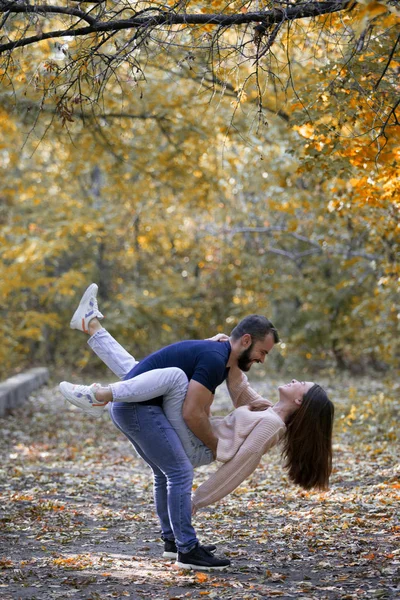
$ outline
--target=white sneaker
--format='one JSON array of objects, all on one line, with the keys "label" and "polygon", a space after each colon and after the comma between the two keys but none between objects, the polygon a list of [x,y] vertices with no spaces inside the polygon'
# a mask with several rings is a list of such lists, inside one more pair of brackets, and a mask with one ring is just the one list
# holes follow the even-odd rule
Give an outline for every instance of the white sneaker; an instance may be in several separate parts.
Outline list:
[{"label": "white sneaker", "polygon": [[70,323],[70,327],[84,332],[88,334],[88,327],[90,320],[96,317],[99,319],[105,318],[104,317],[98,308],[97,298],[98,286],[93,282],[86,290],[82,297],[78,307],[75,312]]},{"label": "white sneaker", "polygon": [[59,388],[64,397],[70,402],[85,412],[97,418],[101,417],[104,411],[104,406],[109,402],[104,402],[102,403],[96,400],[95,395],[96,388],[101,386],[97,382],[89,386],[83,385],[75,385],[64,381],[60,383]]}]

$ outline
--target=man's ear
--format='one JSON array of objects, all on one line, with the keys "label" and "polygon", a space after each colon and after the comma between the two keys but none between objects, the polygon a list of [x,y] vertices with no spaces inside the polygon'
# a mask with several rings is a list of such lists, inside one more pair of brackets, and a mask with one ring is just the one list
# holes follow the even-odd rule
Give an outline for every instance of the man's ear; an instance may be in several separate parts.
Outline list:
[{"label": "man's ear", "polygon": [[241,338],[241,343],[244,348],[247,348],[251,345],[252,341],[251,335],[246,333]]}]

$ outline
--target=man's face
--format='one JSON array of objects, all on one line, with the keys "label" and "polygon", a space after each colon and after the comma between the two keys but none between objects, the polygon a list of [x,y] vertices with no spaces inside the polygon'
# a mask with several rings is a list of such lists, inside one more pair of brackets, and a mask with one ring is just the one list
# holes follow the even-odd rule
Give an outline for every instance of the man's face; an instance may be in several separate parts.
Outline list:
[{"label": "man's face", "polygon": [[252,341],[251,336],[247,333],[242,339],[242,343],[248,346],[244,349],[238,359],[238,367],[245,372],[249,371],[253,363],[263,363],[267,354],[270,352],[274,345],[274,339],[273,334],[268,333],[262,341]]}]

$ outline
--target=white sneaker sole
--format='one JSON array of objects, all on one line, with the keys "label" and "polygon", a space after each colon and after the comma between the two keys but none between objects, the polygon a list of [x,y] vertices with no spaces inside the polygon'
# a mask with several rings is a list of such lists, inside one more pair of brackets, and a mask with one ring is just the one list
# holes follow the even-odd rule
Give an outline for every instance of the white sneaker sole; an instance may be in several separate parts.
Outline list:
[{"label": "white sneaker sole", "polygon": [[[97,295],[98,288],[97,284],[93,283],[88,286],[88,287],[84,293],[78,306],[70,322],[70,328],[75,329],[88,333],[87,329],[85,327],[85,314],[87,311],[87,305],[91,297],[96,297]],[[103,316],[99,313],[102,316],[94,315],[101,319]]]},{"label": "white sneaker sole", "polygon": [[[169,559],[175,559],[175,561],[178,557],[178,553],[176,552],[177,553],[170,551],[164,551],[162,557],[162,558]],[[210,548],[210,552],[214,552],[216,550],[216,546],[214,545],[208,547]]]},{"label": "white sneaker sole", "polygon": [[87,405],[87,402],[75,397],[73,393],[70,391],[68,382],[61,382],[59,386],[60,391],[65,398],[72,404],[79,408],[84,412],[96,418],[100,418],[104,411],[104,406],[94,407],[93,408]]},{"label": "white sneaker sole", "polygon": [[182,563],[178,561],[175,564],[179,567],[183,569],[189,570],[210,571],[212,571],[219,570],[219,571],[227,569],[230,565],[222,566],[205,566],[192,564]]}]

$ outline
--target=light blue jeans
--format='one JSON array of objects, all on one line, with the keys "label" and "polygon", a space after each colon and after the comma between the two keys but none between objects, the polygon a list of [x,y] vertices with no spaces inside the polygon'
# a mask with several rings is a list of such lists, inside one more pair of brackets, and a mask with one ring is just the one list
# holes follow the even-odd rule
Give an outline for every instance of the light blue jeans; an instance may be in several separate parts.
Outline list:
[{"label": "light blue jeans", "polygon": [[[140,404],[145,400],[154,397],[164,394],[162,389],[168,393],[176,408],[179,398],[181,408],[188,384],[183,380],[181,371],[176,369],[169,373],[170,381],[162,372],[170,369],[159,369],[155,380],[150,377],[155,371],[142,374],[131,380],[123,381],[113,385],[118,402],[110,404],[110,415],[115,425],[131,442],[138,453],[154,471],[154,496],[156,509],[161,525],[163,539],[175,539],[179,550],[184,553],[190,551],[198,541],[194,529],[191,524],[191,493],[193,477],[193,467],[174,428],[166,416],[161,406]],[[137,361],[103,328],[88,340],[92,349],[118,377],[124,377],[135,365]],[[204,447],[202,451],[212,461],[212,453],[185,427],[195,439],[189,443],[198,447],[196,440]],[[151,387],[144,398],[146,391],[140,384],[131,388],[133,382],[145,377],[142,383]],[[172,419],[177,416],[175,409]],[[171,380],[177,384],[171,386]]]}]

